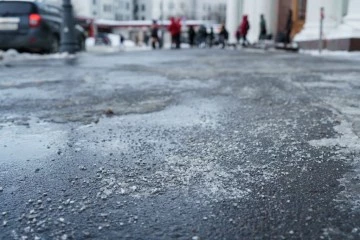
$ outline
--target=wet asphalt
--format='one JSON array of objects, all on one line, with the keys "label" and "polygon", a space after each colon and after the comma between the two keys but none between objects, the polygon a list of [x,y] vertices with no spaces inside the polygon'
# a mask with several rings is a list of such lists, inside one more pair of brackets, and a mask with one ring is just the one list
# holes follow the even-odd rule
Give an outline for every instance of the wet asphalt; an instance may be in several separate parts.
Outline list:
[{"label": "wet asphalt", "polygon": [[263,51],[186,49],[179,51],[146,51],[105,54],[81,54],[75,58],[62,59],[42,57],[30,60],[12,59],[0,62],[0,239],[193,239],[360,239],[360,142],[358,136],[360,129],[360,95],[359,62],[348,59],[316,57],[284,52]]}]

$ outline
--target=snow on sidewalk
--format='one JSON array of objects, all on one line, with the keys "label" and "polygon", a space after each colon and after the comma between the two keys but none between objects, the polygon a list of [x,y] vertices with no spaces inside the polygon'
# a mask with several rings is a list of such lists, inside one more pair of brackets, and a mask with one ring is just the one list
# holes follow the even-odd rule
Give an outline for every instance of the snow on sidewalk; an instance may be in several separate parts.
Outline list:
[{"label": "snow on sidewalk", "polygon": [[355,52],[343,51],[335,51],[323,50],[321,53],[317,50],[300,50],[301,55],[302,54],[305,54],[313,56],[322,57],[339,58],[351,60],[356,60],[360,61],[360,51]]},{"label": "snow on sidewalk", "polygon": [[60,59],[71,59],[76,58],[76,55],[72,54],[65,53],[47,54],[40,54],[24,53],[20,53],[13,49],[9,49],[11,50],[3,51],[0,50],[0,61],[4,62],[13,61],[33,60]]}]

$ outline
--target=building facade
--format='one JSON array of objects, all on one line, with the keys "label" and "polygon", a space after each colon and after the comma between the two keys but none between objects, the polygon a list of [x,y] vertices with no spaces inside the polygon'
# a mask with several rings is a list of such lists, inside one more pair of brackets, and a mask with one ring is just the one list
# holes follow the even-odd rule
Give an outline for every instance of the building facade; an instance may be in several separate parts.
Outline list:
[{"label": "building facade", "polygon": [[268,32],[272,33],[275,38],[284,31],[289,14],[289,10],[292,10],[292,15],[293,25],[292,34],[293,40],[299,44],[302,48],[308,48],[313,49],[318,48],[320,36],[320,25],[321,13],[320,9],[323,8],[323,40],[322,45],[326,48],[332,50],[346,50],[351,51],[356,50],[360,50],[360,0],[227,0],[227,12],[226,25],[230,33],[230,41],[235,43],[235,32],[241,21],[242,15],[248,15],[250,23],[249,39],[254,42],[258,40],[260,24],[260,15],[264,14],[267,24]]},{"label": "building facade", "polygon": [[[122,21],[137,20],[166,20],[172,17],[181,17],[185,19],[198,20],[210,20],[218,23],[225,22],[226,16],[226,0],[144,0],[72,0],[75,14],[79,17],[86,18],[91,18]],[[60,5],[63,0],[44,0],[44,1],[55,4]]]}]

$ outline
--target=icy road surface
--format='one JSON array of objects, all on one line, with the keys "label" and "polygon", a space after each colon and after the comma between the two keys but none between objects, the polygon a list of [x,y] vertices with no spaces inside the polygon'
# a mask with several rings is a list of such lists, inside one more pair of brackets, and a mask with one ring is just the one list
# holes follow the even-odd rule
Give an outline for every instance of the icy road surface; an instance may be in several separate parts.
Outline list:
[{"label": "icy road surface", "polygon": [[125,52],[113,54],[82,54],[77,57],[30,57],[22,59],[15,56],[0,61],[0,239],[195,239],[360,239],[360,87],[360,62],[350,59],[317,57],[277,52],[214,50],[198,50]]}]

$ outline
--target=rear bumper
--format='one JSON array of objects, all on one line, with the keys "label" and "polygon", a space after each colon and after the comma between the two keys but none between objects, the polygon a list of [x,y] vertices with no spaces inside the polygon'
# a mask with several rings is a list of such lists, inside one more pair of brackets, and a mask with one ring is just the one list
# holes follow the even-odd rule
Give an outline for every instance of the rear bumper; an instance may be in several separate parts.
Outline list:
[{"label": "rear bumper", "polygon": [[5,50],[9,49],[24,50],[38,51],[47,50],[51,47],[51,42],[49,34],[46,34],[41,31],[31,30],[26,33],[19,33],[0,31],[0,49]]}]

